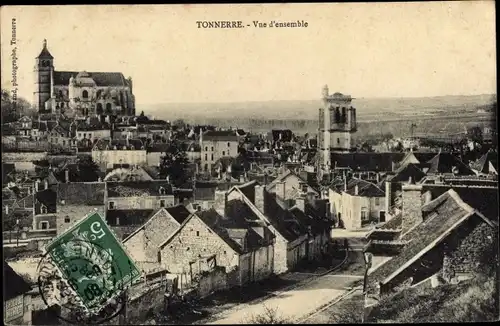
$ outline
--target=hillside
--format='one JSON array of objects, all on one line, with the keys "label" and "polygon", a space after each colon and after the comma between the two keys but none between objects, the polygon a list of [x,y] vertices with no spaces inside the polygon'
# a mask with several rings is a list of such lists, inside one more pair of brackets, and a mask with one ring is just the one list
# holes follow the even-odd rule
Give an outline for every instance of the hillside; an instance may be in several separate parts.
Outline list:
[{"label": "hillside", "polygon": [[[171,103],[144,105],[136,110],[143,110],[148,114],[158,118],[174,120],[180,118],[186,120],[207,118],[216,119],[225,119],[236,116],[242,119],[270,119],[291,120],[295,119],[310,120],[318,120],[318,108],[322,106],[320,99],[316,100],[292,101],[259,101],[216,103]],[[415,98],[354,98],[353,105],[357,108],[358,118],[361,122],[385,115],[389,113],[404,116],[410,116],[416,114],[430,114],[441,111],[450,111],[470,110],[480,106],[488,105],[496,100],[496,95],[476,95],[472,96],[450,96]]]}]

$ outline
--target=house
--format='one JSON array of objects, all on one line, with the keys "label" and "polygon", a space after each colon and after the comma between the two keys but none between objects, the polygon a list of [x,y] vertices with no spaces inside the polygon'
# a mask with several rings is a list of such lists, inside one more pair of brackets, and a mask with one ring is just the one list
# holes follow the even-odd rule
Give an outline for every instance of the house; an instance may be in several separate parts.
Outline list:
[{"label": "house", "polygon": [[[492,264],[490,260],[498,250],[498,199],[484,204],[486,199],[478,197],[477,192],[483,192],[478,188],[473,190],[468,189],[464,192],[455,188],[441,189],[437,192],[427,189],[421,184],[408,183],[403,186],[403,213],[393,220],[386,222],[392,225],[387,228],[376,230],[368,236],[370,240],[366,249],[370,252],[385,251],[391,247],[398,247],[394,257],[368,273],[368,292],[373,296],[379,298],[399,290],[425,282],[429,282],[431,286],[436,286],[443,282],[454,283],[467,279]],[[495,206],[496,212],[485,207]],[[491,194],[498,189],[489,189]]]},{"label": "house", "polygon": [[200,134],[201,160],[201,165],[202,171],[207,172],[212,171],[212,167],[216,161],[223,157],[229,156],[230,157],[236,157],[238,153],[239,138],[233,130],[220,131],[222,130],[214,131],[210,131],[210,130]]},{"label": "house", "polygon": [[358,178],[353,178],[348,181],[345,181],[344,186],[330,187],[329,192],[329,200],[331,204],[331,212],[336,218],[339,223],[339,225],[349,230],[359,229],[368,224],[374,222],[376,223],[385,222],[386,215],[385,202],[385,192],[375,184]]},{"label": "house", "polygon": [[165,156],[166,152],[167,152],[171,145],[167,143],[154,143],[147,147],[146,151],[146,155],[147,165],[150,166],[160,166],[161,160],[162,157]]},{"label": "house", "polygon": [[477,175],[498,175],[498,152],[490,150],[482,156],[475,162],[471,164],[471,167]]},{"label": "house", "polygon": [[288,170],[281,174],[269,184],[265,187],[268,192],[276,194],[277,197],[282,200],[286,200],[295,199],[300,192],[308,193],[312,194],[317,197],[321,196],[320,195],[319,191],[308,184],[308,182],[294,172]]},{"label": "house", "polygon": [[147,164],[147,152],[144,143],[138,139],[118,139],[114,140],[108,139],[99,139],[92,148],[92,158],[95,163],[106,168],[111,167],[115,164],[122,164],[143,165]]},{"label": "house", "polygon": [[187,142],[183,143],[183,149],[185,152],[189,162],[194,163],[198,163],[201,159],[201,148],[199,142],[191,141],[192,142]]},{"label": "house", "polygon": [[[50,189],[46,180],[44,188],[45,189],[36,191],[34,195],[33,214],[33,221],[32,230],[43,230],[56,229],[56,224],[57,216],[56,218],[57,204],[57,194],[51,187]],[[36,185],[35,189],[39,189]]]},{"label": "house", "polygon": [[96,212],[104,216],[105,208],[105,190],[106,186],[104,182],[70,182],[68,183],[60,183],[55,187],[57,194],[57,210],[55,214],[57,223],[57,234],[62,234],[80,220],[90,213]]},{"label": "house", "polygon": [[72,138],[70,134],[69,129],[66,129],[64,125],[60,123],[57,123],[48,133],[48,141],[51,145],[59,147],[66,149],[69,149],[72,143]]},{"label": "house", "polygon": [[191,280],[204,271],[209,271],[216,267],[224,267],[230,286],[239,286],[266,278],[272,274],[272,261],[273,257],[272,234],[266,231],[252,228],[245,220],[246,216],[239,214],[230,214],[231,216],[220,215],[214,208],[206,211],[202,211],[191,214],[174,234],[158,247],[162,266],[174,274],[187,274]]},{"label": "house", "polygon": [[11,325],[32,325],[32,307],[30,291],[31,291],[31,286],[18,274],[10,267],[8,263],[4,260],[3,265],[4,276],[3,279],[4,290],[3,294],[4,310],[4,323]]},{"label": "house", "polygon": [[182,205],[178,205],[166,208],[161,208],[155,212],[153,214],[147,221],[124,239],[123,243],[134,260],[134,261],[147,262],[158,262],[158,247],[161,244],[173,234],[189,216],[190,212]]},{"label": "house", "polygon": [[423,167],[423,171],[427,174],[442,175],[475,175],[472,169],[457,157],[451,153],[439,152],[431,159],[425,163]]},{"label": "house", "polygon": [[108,210],[150,209],[155,210],[160,208],[173,206],[176,204],[172,186],[165,180],[155,180],[153,181],[137,181],[115,182],[112,181],[106,182],[106,199],[105,203]]},{"label": "house", "polygon": [[373,175],[380,173],[385,173],[395,171],[399,162],[405,157],[405,153],[395,152],[385,152],[381,153],[375,152],[356,152],[354,153],[331,153],[331,169],[336,170],[348,169],[353,172],[353,176],[364,179]]},{"label": "house", "polygon": [[16,127],[18,136],[26,137],[30,137],[31,135],[32,126],[33,122],[31,118],[27,116],[22,116],[17,122]]},{"label": "house", "polygon": [[86,121],[81,122],[77,124],[75,132],[76,137],[79,141],[84,139],[88,139],[93,144],[96,140],[107,138],[108,140],[111,136],[111,126],[107,123],[102,123],[97,121],[92,124],[89,117]]},{"label": "house", "polygon": [[[269,192],[254,180],[243,185],[233,187],[227,193],[221,192],[216,193],[216,198],[215,203],[216,207],[225,201],[229,203],[233,200],[237,199],[244,202],[252,212],[258,219],[257,222],[266,227],[275,235],[273,272],[276,274],[281,274],[293,269],[299,264],[309,260],[308,254],[312,251],[308,248],[310,241],[316,237],[310,234],[309,229],[309,225],[303,223],[294,215],[293,206],[290,202],[287,204],[276,195]],[[316,219],[326,220],[328,222],[329,216],[329,210],[324,207],[325,217],[323,218],[316,216]],[[332,223],[324,223],[325,232],[329,234]],[[320,247],[324,250],[324,246],[328,241],[330,237],[323,237],[323,242]],[[294,202],[300,201],[305,194],[301,193],[295,198]],[[306,197],[310,202],[314,202],[314,198]],[[292,206],[292,211],[287,207]]]},{"label": "house", "polygon": [[134,165],[130,166],[124,164],[124,165],[112,168],[107,173],[103,180],[106,181],[150,181],[154,180],[150,173],[143,168],[145,167],[139,166]]},{"label": "house", "polygon": [[157,210],[153,209],[142,209],[114,209],[105,211],[105,218],[106,222],[110,227],[116,238],[123,241],[131,234],[143,225],[154,215]]}]

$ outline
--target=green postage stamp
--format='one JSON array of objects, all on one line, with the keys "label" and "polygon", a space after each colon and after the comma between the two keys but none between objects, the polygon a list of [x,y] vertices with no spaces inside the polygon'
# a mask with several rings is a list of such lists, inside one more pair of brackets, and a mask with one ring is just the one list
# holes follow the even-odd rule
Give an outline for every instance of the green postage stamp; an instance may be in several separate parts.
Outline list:
[{"label": "green postage stamp", "polygon": [[113,298],[117,297],[130,285],[140,277],[140,272],[132,260],[127,254],[120,242],[111,231],[100,215],[96,212],[88,215],[67,231],[46,246],[46,250],[52,261],[79,299],[83,307],[89,311],[97,311]]}]

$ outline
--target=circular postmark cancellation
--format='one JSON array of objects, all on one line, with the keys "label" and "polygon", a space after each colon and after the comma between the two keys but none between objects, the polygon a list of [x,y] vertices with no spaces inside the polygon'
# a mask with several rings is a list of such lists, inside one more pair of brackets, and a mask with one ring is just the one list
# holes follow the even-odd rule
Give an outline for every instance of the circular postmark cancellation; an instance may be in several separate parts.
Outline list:
[{"label": "circular postmark cancellation", "polygon": [[[123,277],[129,272],[124,270],[123,265],[113,259],[113,252],[109,249],[105,249],[97,243],[87,240],[75,239],[60,243],[46,252],[38,265],[38,284],[41,297],[51,312],[55,313],[56,317],[69,323],[86,324],[99,324],[114,318],[125,308],[125,291],[128,286],[127,277]],[[53,307],[57,305],[68,313],[57,313]]]}]

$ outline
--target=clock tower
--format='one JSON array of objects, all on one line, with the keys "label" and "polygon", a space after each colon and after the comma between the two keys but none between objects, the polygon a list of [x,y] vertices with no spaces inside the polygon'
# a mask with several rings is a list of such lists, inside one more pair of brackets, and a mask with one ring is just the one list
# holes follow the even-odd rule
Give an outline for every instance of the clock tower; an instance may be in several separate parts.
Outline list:
[{"label": "clock tower", "polygon": [[43,112],[45,109],[45,102],[51,98],[53,86],[53,73],[54,69],[53,62],[53,57],[50,53],[47,48],[47,42],[45,39],[43,42],[43,47],[40,53],[36,59],[36,63],[34,68],[35,82],[34,100],[33,104],[38,112]]}]

